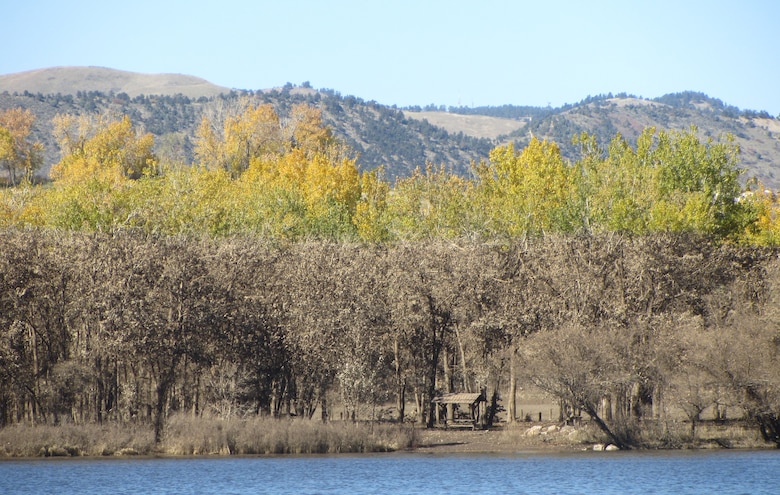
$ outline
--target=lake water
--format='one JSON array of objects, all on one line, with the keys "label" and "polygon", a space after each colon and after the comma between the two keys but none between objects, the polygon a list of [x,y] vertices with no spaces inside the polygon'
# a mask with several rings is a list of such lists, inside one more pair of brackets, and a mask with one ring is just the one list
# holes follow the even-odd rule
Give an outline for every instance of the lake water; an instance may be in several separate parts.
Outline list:
[{"label": "lake water", "polygon": [[768,451],[660,452],[588,452],[560,455],[431,455],[402,453],[354,456],[153,459],[53,459],[0,461],[0,494],[220,494],[448,494],[651,494],[780,494],[780,451]]}]

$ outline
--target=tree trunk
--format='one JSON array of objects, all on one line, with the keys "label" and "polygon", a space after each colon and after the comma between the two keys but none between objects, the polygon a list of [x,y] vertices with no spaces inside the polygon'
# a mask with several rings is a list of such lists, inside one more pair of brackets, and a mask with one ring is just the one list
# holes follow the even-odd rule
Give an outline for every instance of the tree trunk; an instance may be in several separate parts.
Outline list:
[{"label": "tree trunk", "polygon": [[426,426],[429,428],[433,428],[435,423],[436,415],[436,408],[430,403],[436,394],[436,378],[438,359],[438,352],[434,349],[434,356],[429,368],[429,375],[427,381],[428,388],[426,397],[425,398],[426,403],[424,405],[427,409],[427,419]]},{"label": "tree trunk", "polygon": [[622,450],[630,450],[631,446],[614,433],[598,414],[595,407],[591,407],[590,405],[583,405],[583,409],[599,427],[610,439],[612,443]]},{"label": "tree trunk", "polygon": [[653,418],[657,420],[662,418],[663,412],[663,391],[660,385],[656,385],[653,387],[652,404],[652,410]]},{"label": "tree trunk", "polygon": [[[444,379],[445,381],[444,386],[446,394],[454,392],[453,387],[453,376],[449,353],[446,347],[443,349],[444,357],[443,361],[444,365]],[[454,404],[446,404],[446,415],[447,421],[454,421]]]},{"label": "tree trunk", "polygon": [[611,394],[607,393],[602,399],[602,403],[603,415],[606,421],[612,421],[613,417],[613,408],[614,406]]},{"label": "tree trunk", "polygon": [[516,401],[517,389],[517,372],[516,368],[517,364],[516,362],[517,358],[517,349],[515,345],[512,345],[510,349],[510,377],[508,399],[509,397],[508,408],[508,416],[507,420],[510,424],[515,422],[517,418],[517,405]]},{"label": "tree trunk", "polygon": [[405,397],[406,385],[405,380],[399,386],[397,397],[397,401],[398,419],[399,422],[403,422],[405,417]]},{"label": "tree trunk", "polygon": [[780,449],[780,418],[774,414],[768,413],[756,415],[756,419],[759,425],[760,431],[765,441],[775,443],[776,448]]},{"label": "tree trunk", "polygon": [[170,387],[169,379],[166,377],[161,377],[156,388],[156,398],[154,424],[154,441],[156,445],[161,443],[164,427],[165,413],[168,391]]},{"label": "tree trunk", "polygon": [[161,370],[158,379],[156,389],[156,399],[154,415],[154,441],[157,446],[162,441],[165,425],[166,409],[169,392],[174,382],[175,374],[176,360],[167,367]]},{"label": "tree trunk", "polygon": [[460,336],[459,327],[456,323],[454,326],[456,338],[460,354],[461,365],[462,369],[462,384],[463,392],[471,393],[470,383],[468,377],[467,364],[465,350],[463,343]]},{"label": "tree trunk", "polygon": [[426,410],[425,405],[423,401],[423,393],[416,390],[414,394],[417,410],[418,421],[421,423],[425,423],[425,414]]},{"label": "tree trunk", "polygon": [[497,411],[498,405],[498,399],[499,397],[498,388],[493,390],[491,396],[490,405],[487,409],[486,413],[486,417],[484,421],[482,426],[491,427],[494,423]]},{"label": "tree trunk", "polygon": [[34,425],[37,419],[38,399],[40,396],[40,387],[39,368],[37,346],[36,332],[32,326],[28,324],[28,329],[29,333],[33,364],[33,378],[34,382],[33,389],[33,399],[31,402],[31,421]]},{"label": "tree trunk", "polygon": [[396,403],[398,414],[398,421],[402,423],[404,421],[405,413],[405,401],[406,381],[403,377],[400,362],[400,352],[398,339],[396,338],[393,343],[393,347],[395,366],[395,376],[397,391]]}]

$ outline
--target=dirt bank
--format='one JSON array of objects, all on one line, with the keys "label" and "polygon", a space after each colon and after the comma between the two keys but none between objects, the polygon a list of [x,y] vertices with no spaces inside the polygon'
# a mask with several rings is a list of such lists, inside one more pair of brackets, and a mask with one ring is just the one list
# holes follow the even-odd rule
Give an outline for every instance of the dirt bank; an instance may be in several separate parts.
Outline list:
[{"label": "dirt bank", "polygon": [[[451,429],[447,430],[440,428],[416,430],[414,434],[414,451],[436,453],[482,453],[569,452],[597,449],[606,446],[608,442],[605,436],[591,424],[574,427],[551,422],[523,422],[487,430]],[[659,444],[657,439],[648,439],[647,448],[676,449],[718,449],[722,448],[749,449],[774,448],[774,444],[763,441],[758,432],[753,426],[739,422],[724,424],[713,422],[706,422],[698,428],[695,439],[691,440],[687,430],[690,426],[682,424],[672,424],[667,427],[668,437],[665,444]]]},{"label": "dirt bank", "polygon": [[451,429],[436,428],[432,429],[421,429],[415,433],[415,450],[420,452],[443,453],[512,453],[542,451],[574,451],[586,449],[596,441],[591,434],[589,429],[581,429],[570,427],[562,428],[552,423],[525,423],[515,426],[506,426],[487,430]]}]

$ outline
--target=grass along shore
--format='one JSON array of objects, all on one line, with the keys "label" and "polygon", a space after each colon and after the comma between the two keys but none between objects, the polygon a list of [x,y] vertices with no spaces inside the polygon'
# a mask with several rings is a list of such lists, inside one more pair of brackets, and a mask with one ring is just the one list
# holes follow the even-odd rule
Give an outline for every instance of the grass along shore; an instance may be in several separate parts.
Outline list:
[{"label": "grass along shore", "polygon": [[[310,420],[259,418],[225,420],[174,415],[170,420],[163,442],[155,446],[152,425],[87,424],[83,425],[13,425],[0,430],[0,457],[49,457],[163,455],[177,456],[362,453],[406,450],[441,453],[506,453],[536,451],[565,451],[588,450],[605,443],[603,436],[592,424],[578,427],[562,426],[556,423],[517,423],[488,430],[426,429],[409,424],[377,423],[359,423],[335,421],[325,423]],[[688,436],[689,426],[683,423],[671,423],[664,426],[664,432],[649,432],[646,448],[688,449],[693,448],[770,448],[775,445],[764,442],[754,427],[739,422],[725,423],[705,422],[699,427],[695,439]]]},{"label": "grass along shore", "polygon": [[409,448],[413,442],[414,434],[411,427],[388,424],[369,424],[334,421],[326,423],[300,419],[280,419],[260,418],[225,420],[174,415],[169,421],[163,441],[155,446],[152,425],[87,424],[83,425],[13,425],[0,430],[0,457],[118,456],[127,455],[168,455],[179,456],[202,455],[308,454],[382,452]]}]

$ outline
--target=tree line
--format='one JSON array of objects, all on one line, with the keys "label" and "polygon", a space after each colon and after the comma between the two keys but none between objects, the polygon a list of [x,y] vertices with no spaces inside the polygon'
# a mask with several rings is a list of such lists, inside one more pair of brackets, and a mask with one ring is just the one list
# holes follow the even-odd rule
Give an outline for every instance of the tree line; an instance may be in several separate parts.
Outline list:
[{"label": "tree line", "polygon": [[553,237],[509,244],[441,241],[387,244],[307,242],[275,245],[252,237],[206,238],[149,235],[138,232],[99,233],[6,229],[0,231],[0,328],[0,424],[112,422],[153,424],[158,441],[164,433],[166,417],[173,413],[227,417],[254,415],[411,420],[431,426],[438,418],[430,399],[442,393],[457,391],[483,392],[489,401],[488,422],[504,407],[509,421],[520,419],[515,401],[519,386],[533,382],[572,410],[588,414],[618,446],[629,447],[649,442],[649,428],[685,416],[693,434],[705,410],[715,409],[720,417],[742,417],[753,421],[769,441],[779,442],[780,399],[774,386],[778,379],[777,286],[780,273],[775,250],[715,245],[700,238],[681,235],[626,236],[620,235]]},{"label": "tree line", "polygon": [[[0,225],[26,225],[83,230],[139,229],[152,233],[250,234],[285,240],[317,239],[374,242],[425,239],[515,239],[549,234],[689,232],[728,242],[775,245],[778,241],[778,205],[776,196],[759,185],[740,182],[739,149],[727,135],[720,141],[700,138],[695,127],[684,131],[645,130],[633,145],[617,133],[605,149],[589,134],[577,134],[572,141],[581,151],[578,161],[565,160],[557,143],[532,139],[522,150],[510,145],[494,147],[486,160],[471,164],[470,179],[430,163],[391,183],[380,170],[361,172],[354,150],[333,134],[316,108],[299,103],[282,115],[270,104],[256,104],[251,100],[225,100],[204,115],[192,143],[194,163],[187,164],[157,153],[153,134],[140,132],[128,116],[96,115],[57,115],[54,128],[63,158],[51,170],[51,185],[7,188],[0,192]],[[25,138],[30,127],[21,125],[8,131],[0,160],[14,177],[30,176],[30,156],[38,146]]]}]

